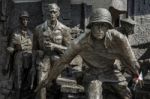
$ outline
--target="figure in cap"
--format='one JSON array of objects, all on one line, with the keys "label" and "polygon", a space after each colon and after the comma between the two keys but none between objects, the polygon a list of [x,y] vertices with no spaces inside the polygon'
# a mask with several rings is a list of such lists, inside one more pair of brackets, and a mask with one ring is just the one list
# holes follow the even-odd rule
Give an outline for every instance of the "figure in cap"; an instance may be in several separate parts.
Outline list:
[{"label": "figure in cap", "polygon": [[[26,93],[31,92],[31,91],[33,87],[31,87],[31,82],[30,82],[31,77],[36,76],[31,74],[35,74],[35,67],[33,67],[32,62],[32,38],[33,40],[32,32],[28,29],[29,15],[27,11],[23,11],[23,13],[22,11],[19,17],[20,19],[20,26],[16,29],[15,29],[10,38],[10,40],[9,45],[7,49],[11,56],[12,54],[13,56],[13,70],[12,68],[13,86],[14,90],[16,91],[14,97],[15,95],[14,99],[24,99],[26,96],[22,93]],[[9,66],[12,66],[12,63],[10,63],[11,65]],[[32,70],[32,73],[31,72]]]},{"label": "figure in cap", "polygon": [[22,11],[20,14],[19,18],[20,22],[20,23],[23,27],[27,27],[29,22],[29,13],[26,11]]}]

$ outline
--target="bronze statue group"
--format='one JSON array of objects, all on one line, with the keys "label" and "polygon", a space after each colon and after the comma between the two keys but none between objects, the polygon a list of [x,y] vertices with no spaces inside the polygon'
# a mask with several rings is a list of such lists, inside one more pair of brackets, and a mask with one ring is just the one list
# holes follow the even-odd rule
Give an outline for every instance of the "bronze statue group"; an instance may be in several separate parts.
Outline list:
[{"label": "bronze statue group", "polygon": [[[132,19],[127,19],[121,20],[121,27],[117,28],[113,27],[111,14],[108,10],[103,8],[99,8],[93,9],[92,13],[89,20],[87,27],[90,31],[83,33],[78,37],[72,40],[71,34],[72,30],[57,20],[60,14],[60,9],[57,4],[53,3],[48,5],[47,20],[43,23],[37,26],[32,33],[28,27],[28,25],[30,18],[28,12],[24,11],[19,15],[20,26],[14,30],[10,38],[10,41],[7,50],[10,54],[13,59],[13,62],[11,62],[11,71],[10,73],[13,84],[14,95],[13,99],[47,99],[47,90],[54,83],[57,78],[66,67],[66,64],[68,64],[78,55],[82,56],[83,62],[89,67],[84,71],[84,75],[82,80],[85,91],[86,99],[104,99],[102,92],[105,87],[102,86],[105,85],[113,91],[115,95],[116,93],[119,99],[132,99],[132,95],[125,77],[122,71],[129,73],[132,77],[133,84],[142,84],[142,79],[139,79],[139,74],[140,66],[133,52],[129,42],[127,38],[126,34],[133,34],[133,28],[136,23]],[[51,99],[50,96],[48,99]]]}]

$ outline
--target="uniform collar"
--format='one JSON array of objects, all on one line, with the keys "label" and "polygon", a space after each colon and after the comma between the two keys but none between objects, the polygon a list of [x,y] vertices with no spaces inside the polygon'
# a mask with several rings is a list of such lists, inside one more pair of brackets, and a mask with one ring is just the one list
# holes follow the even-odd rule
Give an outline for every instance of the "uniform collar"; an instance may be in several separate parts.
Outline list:
[{"label": "uniform collar", "polygon": [[[106,34],[102,41],[103,41],[103,44],[105,48],[108,48],[108,43],[107,45],[108,41],[108,38],[107,40],[108,35],[107,32]],[[91,32],[88,37],[88,43],[92,46],[93,46],[95,42],[94,42],[93,38],[94,39],[92,36]]]},{"label": "uniform collar", "polygon": [[[61,30],[62,28],[62,27],[61,23],[57,20],[56,27],[55,25],[54,30]],[[48,30],[50,29],[51,30],[48,25],[48,21],[46,21],[45,24],[45,29]]]}]

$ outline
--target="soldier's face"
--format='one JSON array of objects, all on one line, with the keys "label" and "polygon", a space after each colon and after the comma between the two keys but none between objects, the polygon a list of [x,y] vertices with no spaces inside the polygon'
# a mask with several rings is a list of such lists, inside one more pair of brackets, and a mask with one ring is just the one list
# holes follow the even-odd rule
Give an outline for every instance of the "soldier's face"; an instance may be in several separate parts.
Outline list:
[{"label": "soldier's face", "polygon": [[48,18],[52,21],[56,21],[59,16],[59,11],[57,10],[50,10],[48,16]]},{"label": "soldier's face", "polygon": [[96,39],[103,39],[105,35],[105,34],[109,28],[109,25],[106,23],[93,23],[92,27],[91,28],[92,36]]},{"label": "soldier's face", "polygon": [[28,25],[29,19],[28,17],[21,17],[20,22],[21,20],[21,24],[25,27],[29,26]]}]

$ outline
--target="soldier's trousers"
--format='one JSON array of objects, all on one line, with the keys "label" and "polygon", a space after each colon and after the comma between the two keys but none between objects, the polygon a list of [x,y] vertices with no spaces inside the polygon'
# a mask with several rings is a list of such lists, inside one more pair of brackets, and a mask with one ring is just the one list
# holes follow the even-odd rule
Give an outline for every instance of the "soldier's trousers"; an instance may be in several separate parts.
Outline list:
[{"label": "soldier's trousers", "polygon": [[[104,93],[101,92],[105,92],[103,91],[108,90],[113,93],[118,96],[117,99],[131,99],[131,93],[128,87],[127,86],[128,83],[127,82],[125,78],[122,74],[121,72],[117,71],[109,70],[111,71],[104,72],[101,70],[90,68],[89,71],[86,72],[84,76],[83,81],[85,89],[86,95],[86,99],[101,99],[105,98],[103,96]],[[114,99],[110,97],[110,98],[107,99]]]},{"label": "soldier's trousers", "polygon": [[[102,93],[104,88],[104,90],[108,90],[116,95],[117,94],[117,96],[114,96],[118,99],[131,99],[131,95],[130,91],[127,86],[120,85],[116,83],[111,83],[113,84],[109,83],[102,83],[101,81],[97,80],[91,80],[89,84],[85,86],[86,95],[86,99],[103,99],[103,95]],[[109,99],[113,99],[112,97],[107,98],[109,97],[106,98]],[[106,93],[105,95],[107,95]],[[116,98],[113,98],[115,99],[116,99]]]}]

